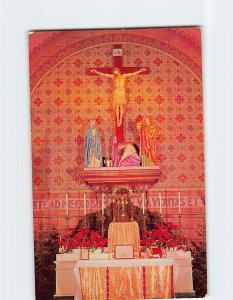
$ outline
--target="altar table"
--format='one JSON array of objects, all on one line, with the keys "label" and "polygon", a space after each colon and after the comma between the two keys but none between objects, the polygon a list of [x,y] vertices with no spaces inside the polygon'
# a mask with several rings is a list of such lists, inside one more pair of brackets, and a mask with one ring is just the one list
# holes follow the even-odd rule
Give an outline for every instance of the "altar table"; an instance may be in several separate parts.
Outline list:
[{"label": "altar table", "polygon": [[77,283],[75,298],[75,300],[125,300],[173,298],[173,259],[124,259],[118,260],[82,261],[78,261],[74,268],[74,272]]}]

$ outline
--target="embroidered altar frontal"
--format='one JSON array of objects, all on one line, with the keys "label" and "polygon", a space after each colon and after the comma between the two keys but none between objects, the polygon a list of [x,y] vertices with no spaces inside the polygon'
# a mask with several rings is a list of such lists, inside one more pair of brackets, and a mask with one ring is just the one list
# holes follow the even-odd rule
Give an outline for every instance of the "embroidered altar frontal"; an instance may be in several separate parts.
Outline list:
[{"label": "embroidered altar frontal", "polygon": [[144,299],[162,299],[173,298],[172,281],[172,266],[142,266],[140,267],[120,267],[88,268],[81,268],[80,272],[81,278],[81,287],[83,296],[82,300],[124,300],[131,299],[129,300]]},{"label": "embroidered altar frontal", "polygon": [[125,260],[122,262],[114,263],[110,261],[103,263],[99,262],[98,266],[91,267],[90,263],[82,263],[76,265],[75,270],[78,288],[75,296],[75,300],[81,299],[84,300],[90,300],[94,299],[99,300],[124,300],[128,299],[132,300],[141,299],[154,299],[173,298],[173,266],[166,262],[162,265],[156,262],[143,265],[143,261],[137,260]]}]

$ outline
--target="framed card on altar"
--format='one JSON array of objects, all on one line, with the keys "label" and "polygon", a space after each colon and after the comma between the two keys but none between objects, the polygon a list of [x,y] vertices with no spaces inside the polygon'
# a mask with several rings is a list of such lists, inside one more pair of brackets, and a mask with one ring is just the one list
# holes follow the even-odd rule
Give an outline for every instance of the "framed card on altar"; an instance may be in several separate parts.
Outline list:
[{"label": "framed card on altar", "polygon": [[114,258],[117,259],[133,259],[134,257],[134,246],[132,245],[115,245],[115,249]]},{"label": "framed card on altar", "polygon": [[82,248],[81,251],[81,260],[89,260],[89,249],[87,248]]}]

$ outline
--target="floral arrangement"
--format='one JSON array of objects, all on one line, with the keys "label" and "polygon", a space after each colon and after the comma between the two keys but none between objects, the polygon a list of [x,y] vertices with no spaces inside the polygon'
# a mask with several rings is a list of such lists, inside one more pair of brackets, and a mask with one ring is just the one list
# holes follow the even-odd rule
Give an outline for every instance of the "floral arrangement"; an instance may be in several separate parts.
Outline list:
[{"label": "floral arrangement", "polygon": [[103,249],[106,245],[107,243],[107,239],[100,235],[98,231],[87,229],[89,228],[81,228],[78,232],[74,234],[74,229],[72,228],[68,228],[70,229],[68,230],[72,232],[71,234],[67,234],[60,238],[59,245],[61,247],[64,249],[68,250],[80,248],[86,248],[95,249],[99,248]]},{"label": "floral arrangement", "polygon": [[150,231],[145,231],[142,233],[141,246],[148,247],[168,248],[168,249],[172,248],[176,248],[181,250],[185,250],[186,246],[186,237],[181,235],[177,225],[173,225],[171,222],[164,224],[157,224],[155,228]]}]

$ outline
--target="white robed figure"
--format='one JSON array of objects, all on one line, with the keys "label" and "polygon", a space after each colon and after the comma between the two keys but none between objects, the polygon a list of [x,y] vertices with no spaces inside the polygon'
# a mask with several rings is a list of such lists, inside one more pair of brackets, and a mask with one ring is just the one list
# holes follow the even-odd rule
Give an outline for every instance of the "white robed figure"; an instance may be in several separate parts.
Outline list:
[{"label": "white robed figure", "polygon": [[99,131],[96,127],[96,123],[95,120],[90,120],[89,124],[86,131],[86,140],[85,159],[85,167],[102,167],[102,159],[101,140]]}]

